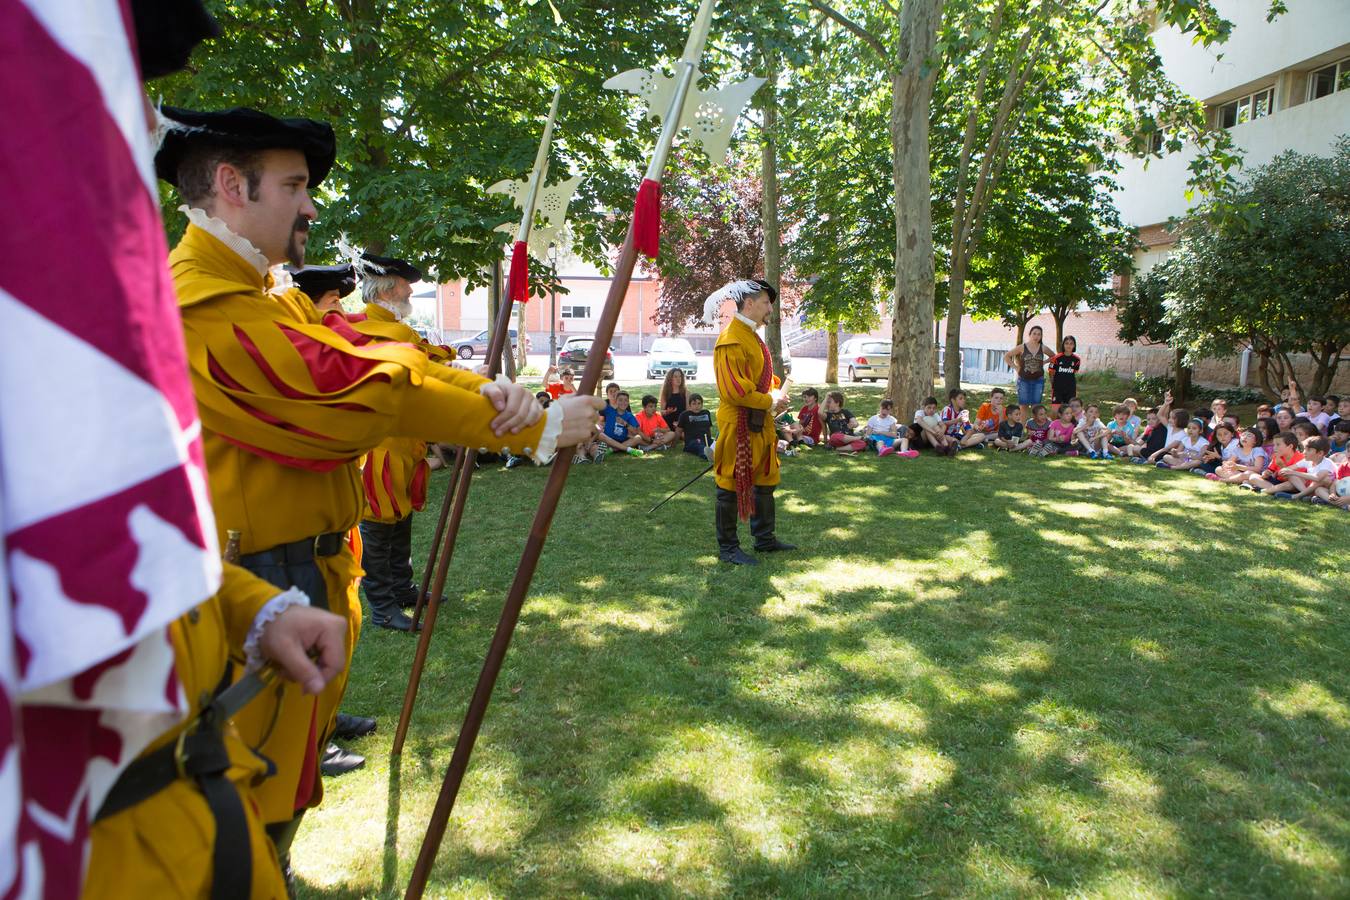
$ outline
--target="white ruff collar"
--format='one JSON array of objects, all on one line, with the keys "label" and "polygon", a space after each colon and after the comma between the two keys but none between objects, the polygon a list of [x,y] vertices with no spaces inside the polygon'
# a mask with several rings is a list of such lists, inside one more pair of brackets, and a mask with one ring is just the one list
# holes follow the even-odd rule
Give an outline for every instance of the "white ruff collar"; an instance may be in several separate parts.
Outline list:
[{"label": "white ruff collar", "polygon": [[188,206],[184,204],[177,208],[186,215],[189,222],[215,237],[251,265],[265,278],[269,268],[269,264],[265,256],[250,241],[234,232],[229,227],[223,220],[211,216],[203,209]]},{"label": "white ruff collar", "polygon": [[753,330],[757,332],[760,326],[750,319],[739,312],[734,312],[734,318],[745,324]]}]

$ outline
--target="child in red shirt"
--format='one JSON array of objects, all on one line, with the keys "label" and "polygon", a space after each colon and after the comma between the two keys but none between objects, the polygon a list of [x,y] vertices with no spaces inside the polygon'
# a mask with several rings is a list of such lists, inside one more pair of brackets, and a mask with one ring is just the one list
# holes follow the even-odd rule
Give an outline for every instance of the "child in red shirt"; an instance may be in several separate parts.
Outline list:
[{"label": "child in red shirt", "polygon": [[818,391],[813,388],[807,388],[802,392],[803,404],[798,415],[798,425],[801,431],[799,438],[803,444],[814,445],[820,442],[822,431],[822,422]]},{"label": "child in red shirt", "polygon": [[1269,464],[1260,474],[1252,473],[1244,487],[1269,494],[1292,491],[1295,487],[1281,474],[1283,469],[1293,466],[1303,461],[1303,455],[1297,451],[1298,444],[1296,435],[1289,431],[1283,431],[1276,435],[1273,444],[1274,448]]}]

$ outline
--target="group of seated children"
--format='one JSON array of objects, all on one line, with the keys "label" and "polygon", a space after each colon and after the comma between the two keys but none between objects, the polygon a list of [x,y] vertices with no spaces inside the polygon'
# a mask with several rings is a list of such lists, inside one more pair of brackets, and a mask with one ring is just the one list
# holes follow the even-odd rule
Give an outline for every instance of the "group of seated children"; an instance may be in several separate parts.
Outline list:
[{"label": "group of seated children", "polygon": [[[611,451],[637,457],[678,446],[688,453],[711,460],[714,437],[714,428],[712,414],[704,408],[702,395],[687,392],[683,370],[676,368],[668,371],[659,396],[647,395],[642,398],[640,412],[632,412],[630,395],[613,381],[606,386],[606,406],[597,416],[596,432],[591,439],[575,448],[572,464],[602,462]],[[569,368],[550,367],[545,376],[544,390],[537,395],[543,405],[565,394],[575,393],[574,372]]]}]

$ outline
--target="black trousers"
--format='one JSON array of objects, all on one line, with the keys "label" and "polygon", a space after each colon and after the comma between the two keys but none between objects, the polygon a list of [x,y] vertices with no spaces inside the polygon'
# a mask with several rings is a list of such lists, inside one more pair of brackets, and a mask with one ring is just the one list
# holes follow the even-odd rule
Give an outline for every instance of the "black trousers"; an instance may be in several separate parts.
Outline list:
[{"label": "black trousers", "polygon": [[366,573],[361,581],[374,618],[387,619],[400,610],[401,600],[415,592],[411,559],[412,513],[397,522],[390,524],[364,520],[360,524],[363,546],[362,566]]}]

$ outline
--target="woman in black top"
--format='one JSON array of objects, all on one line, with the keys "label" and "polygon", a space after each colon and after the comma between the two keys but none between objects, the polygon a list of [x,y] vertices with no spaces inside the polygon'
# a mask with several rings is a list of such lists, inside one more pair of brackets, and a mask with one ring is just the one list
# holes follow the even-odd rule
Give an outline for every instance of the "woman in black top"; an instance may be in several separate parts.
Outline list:
[{"label": "woman in black top", "polygon": [[678,428],[677,422],[687,406],[687,392],[685,374],[681,368],[672,368],[667,373],[660,392],[659,401],[661,412],[669,426],[673,429]]},{"label": "woman in black top", "polygon": [[1076,353],[1076,339],[1071,336],[1065,336],[1061,345],[1061,352],[1052,359],[1047,368],[1052,374],[1052,393],[1053,403],[1060,405],[1068,403],[1076,394],[1076,374],[1081,367],[1081,359]]}]

